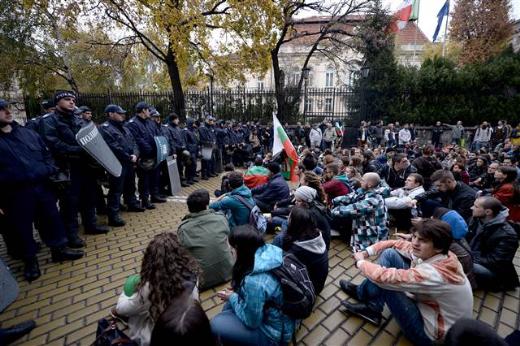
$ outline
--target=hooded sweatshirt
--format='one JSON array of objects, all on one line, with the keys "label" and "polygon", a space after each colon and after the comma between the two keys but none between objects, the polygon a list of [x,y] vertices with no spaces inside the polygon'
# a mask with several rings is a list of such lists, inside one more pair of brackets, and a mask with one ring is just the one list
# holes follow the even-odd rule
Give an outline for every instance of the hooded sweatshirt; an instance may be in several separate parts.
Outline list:
[{"label": "hooded sweatshirt", "polygon": [[410,269],[386,268],[374,263],[364,260],[358,261],[357,265],[363,274],[371,281],[382,288],[397,291],[407,292],[415,300],[424,321],[424,329],[427,336],[434,341],[441,341],[452,325],[460,318],[472,318],[473,312],[473,296],[471,286],[456,255],[450,252],[446,255],[439,254],[423,261],[412,254],[412,242],[401,240],[380,241],[366,249],[370,256],[376,255],[388,248],[394,248],[403,256],[411,260]]},{"label": "hooded sweatshirt", "polygon": [[228,193],[226,196],[221,199],[210,204],[208,208],[218,211],[223,211],[226,215],[230,228],[234,228],[236,226],[244,225],[249,223],[250,209],[236,197],[239,196],[243,198],[250,206],[254,206],[255,202],[252,196],[250,189],[244,185],[243,185]]},{"label": "hooded sweatshirt", "polygon": [[283,254],[282,249],[270,244],[266,244],[256,250],[253,269],[251,273],[245,276],[238,292],[231,294],[229,298],[229,302],[235,314],[245,326],[251,329],[260,329],[260,331],[275,343],[281,343],[283,330],[283,342],[288,343],[294,331],[295,325],[295,321],[286,316],[277,308],[273,306],[266,307],[266,302],[274,302],[274,305],[281,306],[283,303],[283,295],[281,285],[277,278],[269,272],[281,266],[283,262]]}]

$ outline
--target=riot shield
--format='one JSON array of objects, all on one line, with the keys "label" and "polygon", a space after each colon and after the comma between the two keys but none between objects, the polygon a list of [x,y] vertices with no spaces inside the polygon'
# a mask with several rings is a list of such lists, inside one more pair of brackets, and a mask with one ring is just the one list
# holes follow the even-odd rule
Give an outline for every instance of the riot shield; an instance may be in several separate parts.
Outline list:
[{"label": "riot shield", "polygon": [[121,175],[122,167],[119,161],[108,146],[99,132],[95,124],[92,121],[90,124],[80,129],[76,135],[76,140],[81,147],[113,176],[118,177]]},{"label": "riot shield", "polygon": [[2,311],[16,299],[19,293],[19,288],[17,282],[13,276],[4,262],[0,259],[0,312]]},{"label": "riot shield", "polygon": [[159,166],[159,164],[167,158],[169,151],[169,144],[167,139],[163,136],[155,136],[154,138],[157,149],[157,153],[155,167]]},{"label": "riot shield", "polygon": [[167,156],[166,161],[167,159],[167,166],[170,183],[171,193],[174,196],[180,192],[182,187],[181,188],[181,183],[179,173],[177,162],[178,161],[172,157],[174,156]]}]

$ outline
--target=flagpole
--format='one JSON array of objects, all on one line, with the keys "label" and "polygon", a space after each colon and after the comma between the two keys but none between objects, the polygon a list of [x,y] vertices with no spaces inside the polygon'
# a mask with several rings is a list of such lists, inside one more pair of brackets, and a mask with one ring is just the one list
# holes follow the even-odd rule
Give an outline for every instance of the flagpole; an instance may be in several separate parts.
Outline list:
[{"label": "flagpole", "polygon": [[448,27],[450,8],[450,1],[448,0],[448,8],[446,16],[446,20],[444,37],[442,49],[442,56],[444,59],[445,55],[446,47],[446,43],[448,35]]}]

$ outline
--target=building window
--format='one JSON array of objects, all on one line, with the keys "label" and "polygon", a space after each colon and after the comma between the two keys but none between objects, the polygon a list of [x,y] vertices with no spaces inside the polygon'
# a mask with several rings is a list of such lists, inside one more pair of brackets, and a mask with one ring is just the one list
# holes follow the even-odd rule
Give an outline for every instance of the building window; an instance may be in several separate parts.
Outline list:
[{"label": "building window", "polygon": [[326,73],[326,77],[325,86],[328,87],[333,87],[334,85],[334,71],[330,70],[329,69]]},{"label": "building window", "polygon": [[259,80],[258,82],[257,80],[257,88],[261,90],[265,89],[264,88],[264,82]]},{"label": "building window", "polygon": [[325,112],[332,112],[332,98],[325,98]]},{"label": "building window", "polygon": [[312,107],[313,109],[312,105],[313,103],[311,98],[307,97],[305,99],[305,110],[303,110],[307,113],[312,112]]}]

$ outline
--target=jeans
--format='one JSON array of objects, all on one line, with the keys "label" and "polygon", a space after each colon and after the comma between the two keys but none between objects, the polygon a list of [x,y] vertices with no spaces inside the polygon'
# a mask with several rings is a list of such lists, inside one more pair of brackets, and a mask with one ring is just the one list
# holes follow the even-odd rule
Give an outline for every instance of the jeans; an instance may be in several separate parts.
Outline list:
[{"label": "jeans", "polygon": [[474,273],[478,288],[482,288],[484,289],[497,286],[496,277],[496,275],[490,270],[484,266],[480,264],[476,263],[473,263],[473,273]]},{"label": "jeans", "polygon": [[240,319],[236,316],[228,302],[224,306],[223,310],[210,321],[212,332],[223,345],[257,345],[264,346],[279,345],[279,343],[274,342],[261,332],[259,328],[255,329],[251,329],[245,326]]},{"label": "jeans", "polygon": [[[432,341],[426,334],[424,330],[424,322],[420,311],[417,306],[415,301],[410,298],[403,292],[384,289],[378,286],[367,279],[365,279],[362,284],[358,286],[357,294],[361,301],[366,302],[369,307],[375,311],[382,312],[385,303],[406,337],[415,345],[431,345]],[[404,258],[394,249],[386,249],[381,254],[378,260],[379,265],[388,268],[409,269],[409,262]]]}]

